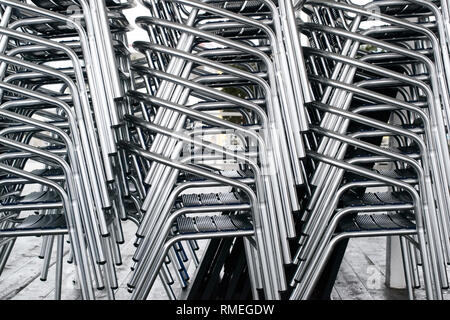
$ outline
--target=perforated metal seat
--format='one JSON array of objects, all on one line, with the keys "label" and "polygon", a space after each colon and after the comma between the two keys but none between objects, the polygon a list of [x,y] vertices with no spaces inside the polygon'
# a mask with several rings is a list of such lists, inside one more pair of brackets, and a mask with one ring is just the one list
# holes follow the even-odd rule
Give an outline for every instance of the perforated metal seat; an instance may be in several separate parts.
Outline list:
[{"label": "perforated metal seat", "polygon": [[229,193],[221,193],[199,194],[183,194],[181,197],[181,205],[184,207],[212,206],[217,205],[227,205],[247,203],[239,194],[233,192]]},{"label": "perforated metal seat", "polygon": [[0,230],[0,235],[2,231],[29,230],[38,230],[61,229],[66,229],[67,227],[65,216],[62,214],[51,214],[47,215],[31,215],[27,217],[21,222],[13,228],[2,230]]},{"label": "perforated metal seat", "polygon": [[[233,179],[245,179],[249,178],[253,175],[247,171],[244,175],[244,173],[237,170],[225,170],[223,171],[217,170],[213,172],[215,173],[225,177]],[[179,181],[204,181],[207,179],[192,174],[186,173],[188,174],[181,175]]]},{"label": "perforated metal seat", "polygon": [[228,215],[212,216],[190,217],[181,217],[177,218],[178,233],[182,234],[186,234],[208,232],[219,232],[247,230],[251,230],[253,227],[249,215],[245,214],[241,214],[237,215]]},{"label": "perforated metal seat", "polygon": [[[405,129],[416,133],[420,133],[423,132],[424,128],[423,124],[420,122],[414,122],[416,123],[408,124],[402,124],[398,126],[402,128],[403,129]],[[357,128],[349,132],[350,133],[365,132],[374,132],[378,130],[377,128],[369,127],[365,126],[362,126]]]},{"label": "perforated metal seat", "polygon": [[[387,151],[389,151],[402,154],[402,155],[406,155],[412,159],[416,159],[420,158],[420,149],[415,145],[412,145],[408,146],[394,147],[386,148]],[[368,151],[361,149],[357,149],[351,151],[347,153],[346,158],[372,157],[374,154]]]},{"label": "perforated metal seat", "polygon": [[[12,211],[17,210],[19,211],[24,210],[25,207],[31,210],[35,209],[37,210],[44,206],[47,208],[62,208],[62,203],[58,196],[56,192],[49,190],[42,192],[33,192],[24,196],[15,197],[10,199],[10,201],[4,204],[0,204],[0,209]],[[13,208],[17,205],[17,209]]]},{"label": "perforated metal seat", "polygon": [[343,207],[368,206],[377,206],[401,204],[412,204],[412,200],[407,192],[399,191],[395,191],[393,192],[389,192],[365,193],[360,196],[354,193],[348,193],[344,195],[342,199],[342,203]]},{"label": "perforated metal seat", "polygon": [[[402,180],[413,179],[417,179],[417,174],[414,169],[409,168],[401,169],[397,169],[393,168],[395,169],[389,169],[373,170],[375,171],[382,175],[393,179]],[[361,182],[370,180],[369,178],[365,177],[349,172],[345,174],[345,179],[348,182]]]},{"label": "perforated metal seat", "polygon": [[372,230],[386,230],[409,229],[415,229],[415,224],[413,220],[408,215],[400,213],[389,213],[387,214],[361,214],[354,216],[346,217],[340,221],[339,226],[340,231],[345,232],[354,232]]}]

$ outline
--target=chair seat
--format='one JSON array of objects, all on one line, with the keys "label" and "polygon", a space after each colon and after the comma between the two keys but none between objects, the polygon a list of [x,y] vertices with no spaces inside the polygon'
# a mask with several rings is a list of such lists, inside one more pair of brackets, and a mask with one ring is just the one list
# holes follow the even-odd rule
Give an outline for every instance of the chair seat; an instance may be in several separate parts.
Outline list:
[{"label": "chair seat", "polygon": [[381,230],[415,229],[415,224],[412,217],[407,214],[401,213],[388,213],[386,214],[362,214],[354,216],[350,216],[343,218],[339,224],[339,230],[342,232],[353,232]]},{"label": "chair seat", "polygon": [[[250,173],[244,173],[240,171],[236,170],[227,170],[221,171],[217,170],[215,173],[228,178],[235,179],[244,179],[253,177],[254,176]],[[182,181],[206,181],[207,179],[188,173],[181,176],[179,180]]]},{"label": "chair seat", "polygon": [[369,192],[362,195],[358,195],[353,192],[346,193],[342,198],[342,206],[345,207],[373,206],[393,205],[408,204],[413,204],[412,200],[410,196],[407,192],[401,191],[395,191],[393,192],[379,192],[373,193]]},{"label": "chair seat", "polygon": [[244,214],[238,215],[225,215],[211,216],[189,217],[179,217],[177,220],[178,232],[181,234],[203,233],[210,232],[215,232],[238,231],[251,230],[253,227],[251,223],[251,219],[250,215]]},{"label": "chair seat", "polygon": [[[77,3],[73,1],[67,0],[60,1],[38,0],[31,0],[34,4],[42,8],[53,11],[66,12],[69,6],[77,5]],[[124,9],[132,7],[132,2],[128,1],[124,2],[124,1],[119,2],[112,0],[106,0],[105,3],[108,8],[113,9]]]},{"label": "chair seat", "polygon": [[50,214],[48,215],[31,215],[27,217],[20,223],[13,228],[0,231],[31,230],[41,230],[62,229],[66,229],[67,226],[64,214]]},{"label": "chair seat", "polygon": [[[387,151],[389,151],[397,153],[404,155],[406,155],[411,158],[416,159],[420,158],[420,150],[418,146],[414,145],[409,145],[411,146],[392,147],[388,148],[383,148]],[[377,155],[373,153],[359,148],[358,149],[354,149],[348,152],[347,151],[346,158],[348,159],[352,158],[371,157]]]},{"label": "chair seat", "polygon": [[30,203],[37,202],[35,203],[42,202],[49,202],[53,200],[59,200],[59,196],[56,192],[49,190],[41,192],[33,192],[19,198],[21,204],[23,202]]},{"label": "chair seat", "polygon": [[[398,180],[417,179],[417,174],[415,170],[411,168],[406,168],[398,169],[392,168],[394,169],[389,169],[373,170],[386,177],[387,177]],[[370,178],[361,176],[351,172],[347,172],[345,176],[345,180],[348,182],[362,182],[371,180]]]},{"label": "chair seat", "polygon": [[181,197],[181,206],[184,207],[214,206],[217,205],[231,205],[248,203],[248,201],[244,200],[240,195],[234,192],[228,193],[220,193],[198,194],[183,194]]},{"label": "chair seat", "polygon": [[[416,133],[420,133],[424,131],[424,126],[422,122],[421,121],[417,121],[411,124],[405,124],[399,125],[400,128],[411,131]],[[380,129],[376,128],[365,126],[360,126],[351,131],[350,133],[365,132],[375,132],[379,130]]]},{"label": "chair seat", "polygon": [[31,171],[31,173],[42,177],[48,178],[60,176],[64,176],[64,173],[62,169],[60,168],[46,168],[44,169],[38,169]]},{"label": "chair seat", "polygon": [[33,210],[48,209],[52,208],[55,209],[59,208],[63,208],[63,204],[59,196],[56,192],[49,190],[41,192],[33,192],[24,196],[12,196],[7,203],[0,204],[0,211],[16,211]]}]

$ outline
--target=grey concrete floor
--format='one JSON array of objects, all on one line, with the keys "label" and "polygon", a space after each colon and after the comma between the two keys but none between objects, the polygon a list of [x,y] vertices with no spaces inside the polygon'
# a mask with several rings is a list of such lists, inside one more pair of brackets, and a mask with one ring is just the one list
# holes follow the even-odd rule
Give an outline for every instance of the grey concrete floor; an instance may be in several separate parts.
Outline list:
[{"label": "grey concrete floor", "polygon": [[[351,239],[344,260],[342,264],[333,290],[332,299],[338,300],[342,299],[351,300],[396,300],[407,299],[406,290],[390,289],[385,286],[385,273],[386,259],[385,254],[386,238],[372,238],[368,239]],[[53,299],[54,293],[54,277],[55,267],[52,263],[49,273],[48,280],[44,282],[40,280],[42,261],[38,257],[41,245],[41,238],[23,238],[18,240],[4,272],[0,278],[0,299],[41,300]],[[124,264],[116,268],[120,288],[116,291],[116,299],[129,299],[130,295],[125,287],[130,273],[131,257],[134,251],[132,241],[136,227],[130,222],[124,222],[124,230],[127,241],[121,248]],[[80,292],[73,283],[74,275],[74,270],[72,266],[66,263],[64,264],[63,299],[70,300],[80,299]],[[159,281],[154,287],[149,297],[153,300],[168,299],[163,287]],[[415,291],[417,299],[425,299],[424,290],[419,289]],[[97,299],[105,299],[105,293],[98,290]],[[179,293],[180,289],[175,287],[174,292]],[[445,297],[450,298],[446,292]]]}]

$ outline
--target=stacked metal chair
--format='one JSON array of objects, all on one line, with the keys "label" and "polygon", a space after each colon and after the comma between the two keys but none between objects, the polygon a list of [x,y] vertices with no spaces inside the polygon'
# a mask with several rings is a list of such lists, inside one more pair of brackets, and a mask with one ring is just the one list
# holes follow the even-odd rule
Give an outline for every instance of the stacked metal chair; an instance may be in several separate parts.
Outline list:
[{"label": "stacked metal chair", "polygon": [[[83,299],[95,299],[95,289],[106,289],[109,298],[114,298],[114,289],[118,287],[114,268],[121,260],[118,244],[124,242],[120,224],[122,198],[117,185],[121,181],[119,160],[117,156],[115,127],[118,123],[118,107],[125,98],[123,91],[125,84],[130,82],[126,76],[128,56],[125,34],[128,30],[128,24],[121,11],[133,3],[107,1],[108,9],[103,1],[59,1],[58,3],[47,1],[2,1],[1,43],[2,147],[2,239],[1,266],[4,267],[14,245],[15,237],[43,235],[41,255],[44,261],[41,279],[46,279],[54,241],[57,237],[58,264],[56,282],[56,299],[61,297],[63,237],[67,233],[71,251],[71,261],[75,262]],[[28,185],[32,185],[38,191],[23,197]]]},{"label": "stacked metal chair", "polygon": [[[418,285],[417,260],[421,261],[427,298],[442,299],[441,288],[448,288],[446,265],[448,261],[448,147],[447,142],[448,116],[448,53],[440,9],[434,3],[423,1],[396,2],[376,1],[360,6],[343,2],[315,0],[302,3],[301,9],[307,21],[299,21],[299,26],[309,46],[304,49],[308,76],[315,101],[307,103],[313,123],[310,138],[312,148],[307,152],[313,167],[309,180],[314,191],[302,218],[305,222],[295,259],[298,266],[290,284],[294,287],[290,299],[306,299],[314,297],[314,289],[333,251],[341,241],[353,237],[366,237],[386,235],[401,235],[404,258],[404,265],[410,298],[413,298],[413,287]],[[388,161],[393,164],[390,170],[376,170],[375,164]],[[389,192],[370,192],[365,189],[374,186],[389,186]],[[380,148],[381,137],[390,136],[391,148]]]},{"label": "stacked metal chair", "polygon": [[[41,236],[42,280],[46,280],[56,240],[56,298],[60,300],[65,236],[70,244],[70,260],[75,263],[83,299],[95,299],[101,289],[112,300],[119,285],[115,268],[122,263],[120,244],[131,239],[136,245],[128,285],[131,299],[147,299],[158,277],[169,298],[188,298],[314,299],[328,296],[348,239],[355,237],[400,236],[409,298],[414,299],[414,289],[422,285],[429,299],[442,299],[442,289],[449,286],[446,266],[450,261],[450,157],[448,151],[450,64],[448,43],[450,39],[450,11],[446,1],[410,0],[378,0],[359,5],[350,1],[314,0],[300,1],[276,0],[140,0],[147,13],[135,21],[148,37],[131,45],[140,54],[131,56],[127,34],[132,30],[123,12],[136,4],[127,0],[0,0],[0,98],[0,159],[0,272],[5,268],[17,237]],[[135,238],[125,239],[121,221],[130,219],[137,227]],[[226,117],[232,112],[239,121]]]},{"label": "stacked metal chair", "polygon": [[[289,65],[284,45],[280,40],[282,29],[278,9],[269,1],[256,1],[250,5],[243,1],[217,2],[180,1],[144,1],[153,16],[137,18],[138,25],[148,31],[150,42],[137,42],[133,44],[146,58],[133,63],[131,70],[135,75],[135,89],[144,86],[145,90],[129,91],[128,96],[133,101],[130,114],[123,116],[128,126],[129,140],[118,143],[132,159],[130,169],[141,193],[136,192],[139,222],[135,268],[129,286],[133,293],[133,298],[142,299],[147,297],[167,253],[182,274],[179,279],[184,283],[187,276],[173,245],[183,240],[254,235],[254,243],[246,241],[246,252],[254,298],[259,297],[258,289],[262,289],[265,297],[271,299],[280,298],[280,292],[287,290],[284,265],[291,262],[288,239],[295,236],[292,212],[299,209],[295,187],[303,184],[303,171],[299,160],[304,154],[298,112],[304,112],[302,99],[296,100],[294,87],[299,88],[300,81],[295,83],[288,72],[277,76],[276,71]],[[193,185],[224,185],[233,187],[232,194],[195,194],[183,196],[182,209],[174,211],[176,199],[180,192]],[[220,145],[196,138],[220,133],[238,135],[244,147],[241,152],[233,152]],[[208,161],[223,158],[245,166],[246,171],[230,173],[217,172],[218,167],[207,166]],[[235,110],[243,115],[246,121],[245,125],[238,125],[211,115],[213,110]],[[236,210],[245,204],[246,211],[252,210],[251,219],[232,214],[217,216],[186,216],[187,212],[209,213]],[[194,182],[178,172],[187,172],[201,177],[202,183]],[[264,22],[267,16],[271,20],[275,32]],[[178,226],[172,237],[168,237],[173,226]],[[234,88],[240,93],[230,94]]]}]

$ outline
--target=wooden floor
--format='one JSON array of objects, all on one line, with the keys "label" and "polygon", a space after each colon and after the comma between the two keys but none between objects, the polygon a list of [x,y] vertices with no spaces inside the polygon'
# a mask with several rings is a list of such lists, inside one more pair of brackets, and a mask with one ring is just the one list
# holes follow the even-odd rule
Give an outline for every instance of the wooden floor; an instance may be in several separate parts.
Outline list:
[{"label": "wooden floor", "polygon": [[[332,294],[332,299],[337,300],[343,299],[348,300],[382,300],[386,299],[395,300],[407,299],[407,294],[405,290],[388,289],[385,285],[385,265],[386,261],[385,252],[386,242],[385,238],[373,238],[369,239],[351,239]],[[41,245],[41,240],[37,238],[23,238],[18,240],[8,263],[0,279],[0,299],[40,300],[53,299],[54,293],[54,258],[48,276],[48,280],[44,282],[40,280],[42,261],[38,257]],[[133,248],[131,240],[122,246],[124,264],[116,269],[120,286],[116,293],[116,299],[129,299],[130,295],[126,289],[126,285],[130,272],[131,257],[133,253]],[[76,287],[73,267],[65,262],[64,268],[63,299],[70,300],[80,299],[80,291]],[[165,291],[159,282],[151,293],[149,299],[167,299]],[[127,239],[132,239],[136,228],[131,223],[125,222],[124,229]],[[425,299],[423,290],[418,289],[416,293],[416,299]],[[98,290],[98,299],[105,299],[105,293]],[[445,294],[446,298],[450,299],[450,295]]]}]

